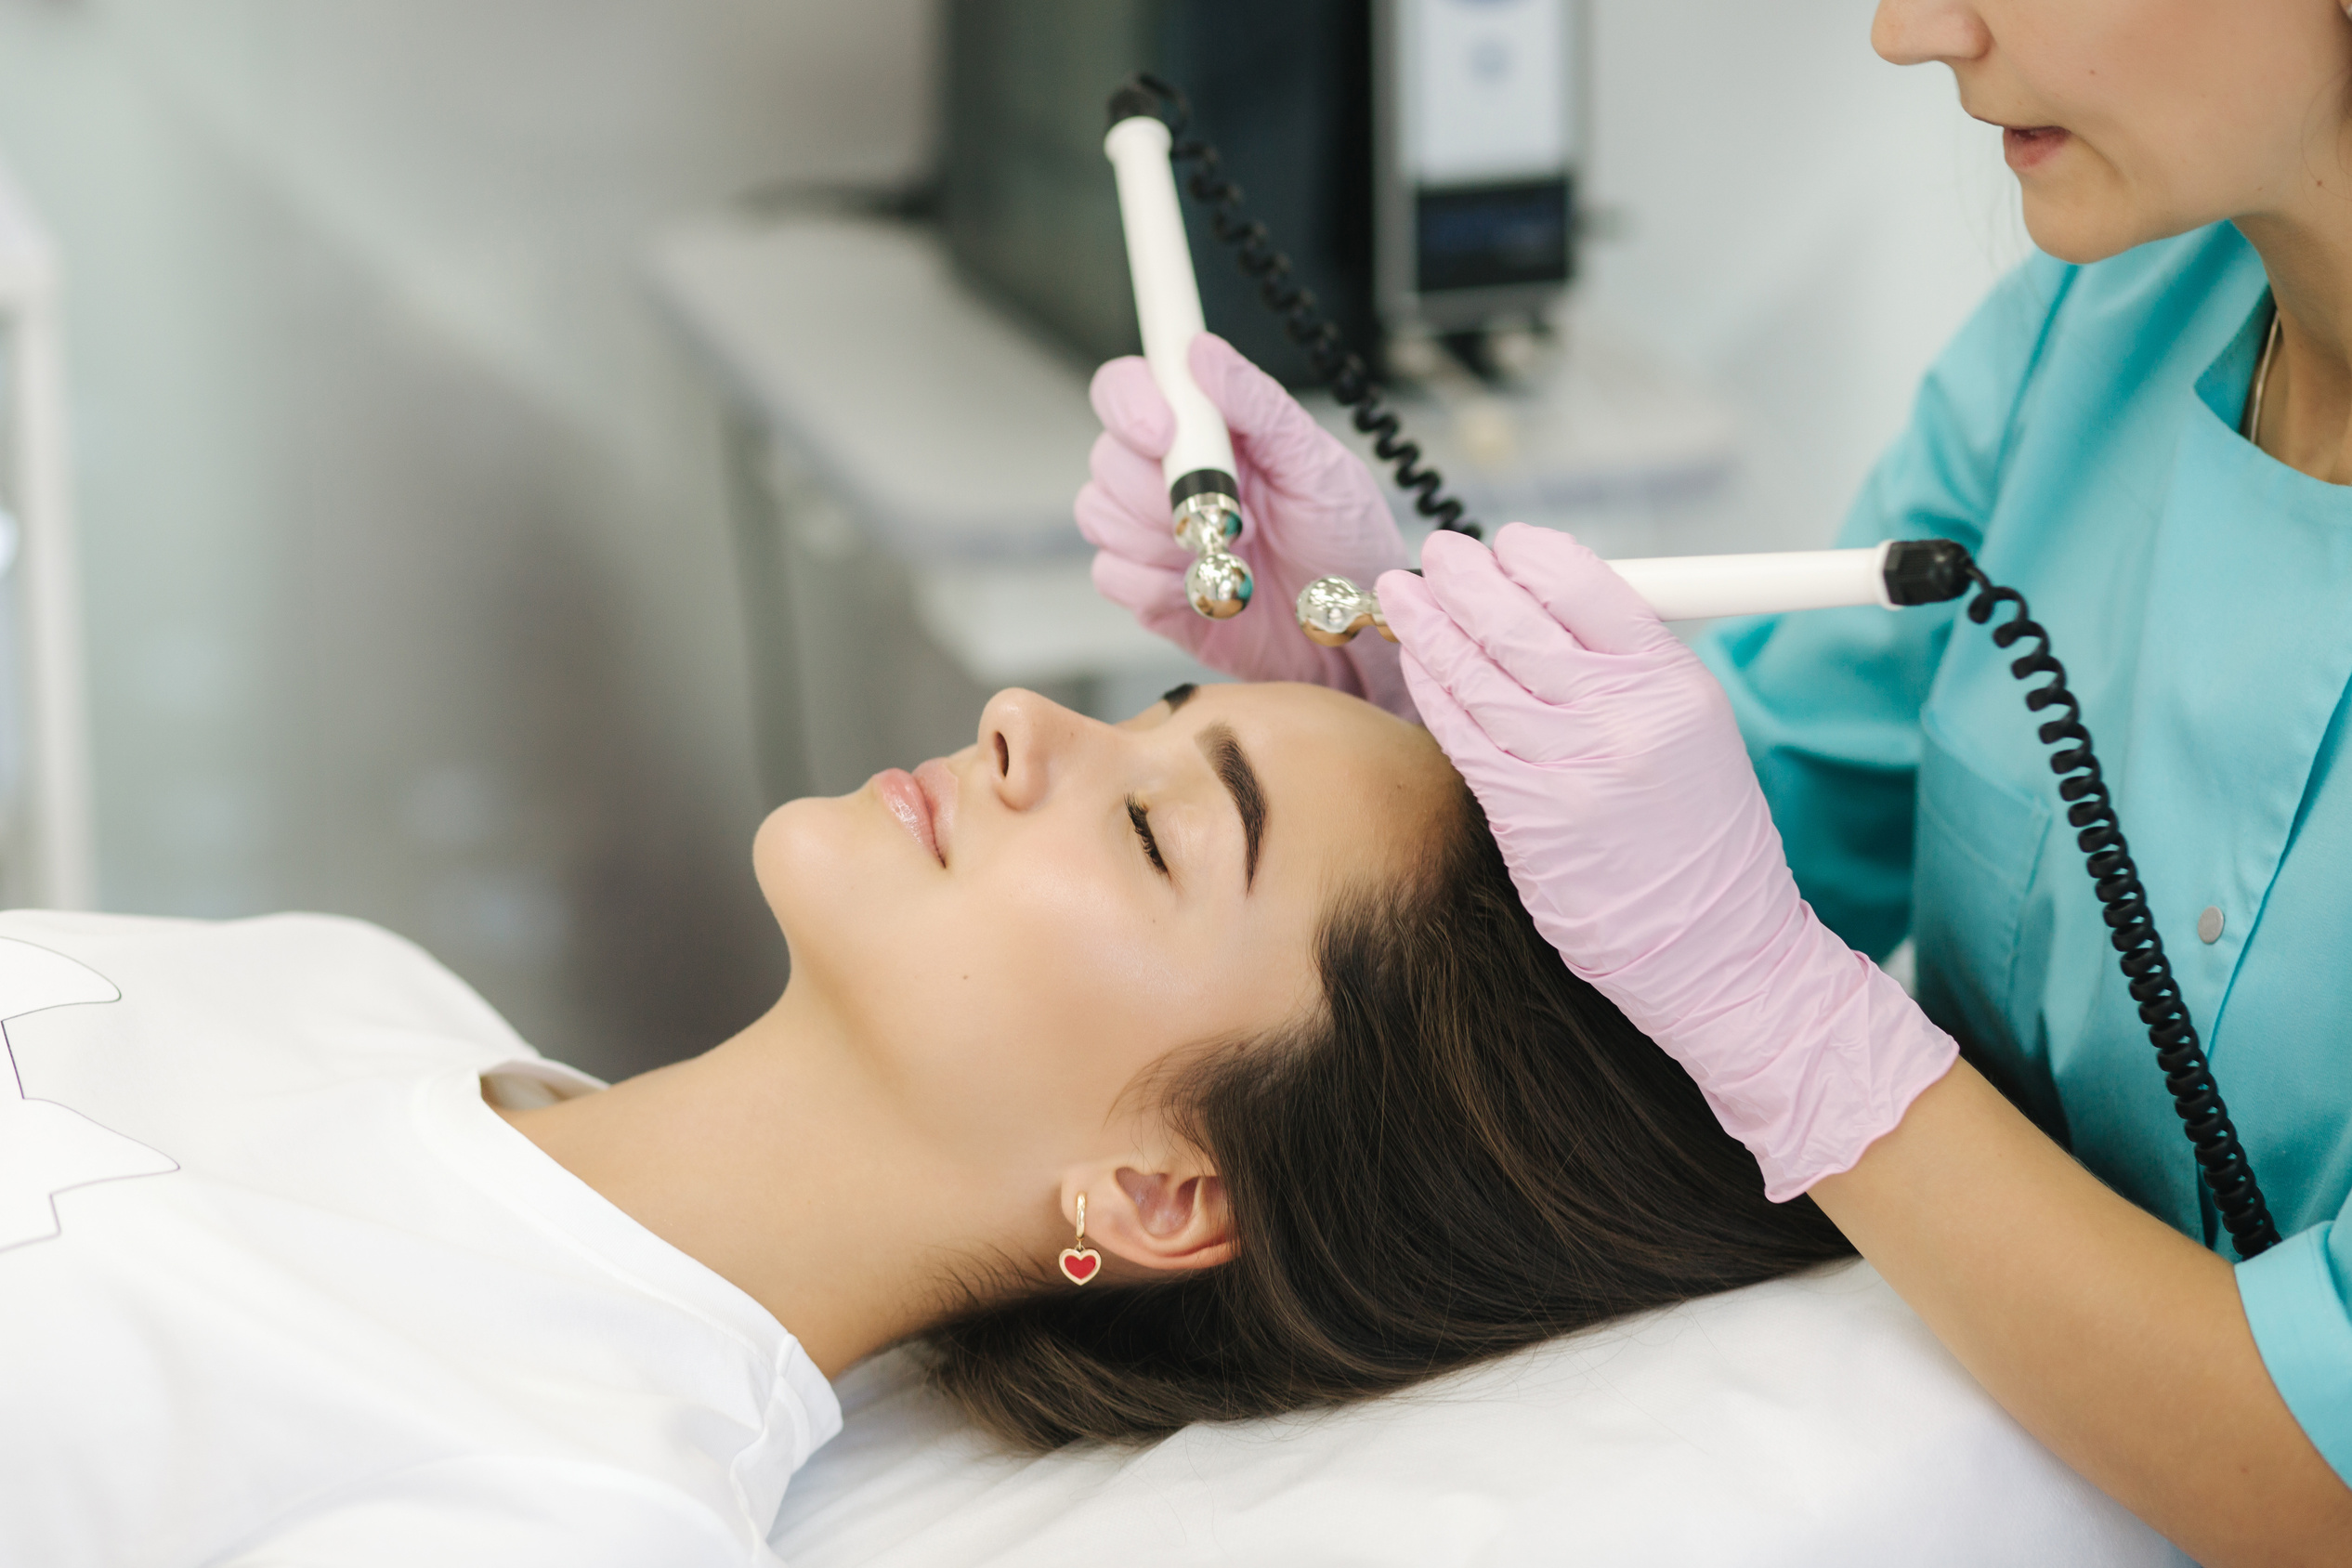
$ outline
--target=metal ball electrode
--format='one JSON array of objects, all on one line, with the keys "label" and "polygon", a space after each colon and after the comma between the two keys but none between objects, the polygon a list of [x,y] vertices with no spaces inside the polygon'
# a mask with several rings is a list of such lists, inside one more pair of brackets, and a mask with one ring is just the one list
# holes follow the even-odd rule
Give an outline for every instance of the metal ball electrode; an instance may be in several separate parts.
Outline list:
[{"label": "metal ball electrode", "polygon": [[1242,531],[1242,519],[1237,502],[1228,495],[1209,491],[1188,495],[1173,508],[1173,536],[1197,557],[1184,574],[1187,599],[1197,613],[1213,620],[1228,619],[1247,608],[1255,587],[1248,567],[1227,547]]},{"label": "metal ball electrode", "polygon": [[1300,591],[1296,603],[1296,617],[1302,631],[1312,640],[1325,647],[1343,647],[1366,628],[1376,630],[1388,641],[1398,640],[1386,622],[1376,595],[1360,587],[1345,577],[1333,575],[1316,579]]}]

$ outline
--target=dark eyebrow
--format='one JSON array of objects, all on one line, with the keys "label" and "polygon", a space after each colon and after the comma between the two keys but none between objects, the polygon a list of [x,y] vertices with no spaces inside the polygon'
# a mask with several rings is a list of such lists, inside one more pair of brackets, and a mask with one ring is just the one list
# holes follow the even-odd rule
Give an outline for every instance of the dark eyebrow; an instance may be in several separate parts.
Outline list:
[{"label": "dark eyebrow", "polygon": [[1164,693],[1160,700],[1168,704],[1172,711],[1179,710],[1196,695],[1199,688],[1196,683],[1183,683]]},{"label": "dark eyebrow", "polygon": [[1253,884],[1267,816],[1263,791],[1259,778],[1232,728],[1221,723],[1205,726],[1196,738],[1221,781],[1233,799],[1240,817],[1246,843],[1245,888]]}]

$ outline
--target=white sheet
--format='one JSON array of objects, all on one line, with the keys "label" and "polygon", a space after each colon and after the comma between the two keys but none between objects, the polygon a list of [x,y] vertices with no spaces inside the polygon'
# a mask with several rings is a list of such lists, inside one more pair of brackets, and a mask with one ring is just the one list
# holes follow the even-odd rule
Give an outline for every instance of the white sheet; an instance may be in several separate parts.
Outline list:
[{"label": "white sheet", "polygon": [[1193,1429],[1141,1453],[1084,1448],[1037,1458],[1000,1454],[927,1392],[905,1356],[885,1356],[838,1381],[846,1428],[794,1478],[770,1539],[791,1568],[974,1568],[1114,1562],[1130,1568],[1220,1563],[1394,1565],[1648,1564],[1933,1565],[2064,1564],[2071,1568],[2136,1568],[2188,1561],[2039,1446],[1981,1392],[1866,1263],[1833,1267],[1587,1333],[1400,1397],[1357,1408],[1233,1427]]}]

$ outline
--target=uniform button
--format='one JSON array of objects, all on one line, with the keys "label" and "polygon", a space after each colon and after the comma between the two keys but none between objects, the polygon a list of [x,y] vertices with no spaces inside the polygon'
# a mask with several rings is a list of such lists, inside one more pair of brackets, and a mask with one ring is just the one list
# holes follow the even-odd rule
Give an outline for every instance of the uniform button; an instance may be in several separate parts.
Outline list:
[{"label": "uniform button", "polygon": [[2197,923],[2197,934],[2202,942],[2210,945],[2218,941],[2224,931],[2225,918],[2223,910],[2218,906],[2209,906],[2202,911]]}]

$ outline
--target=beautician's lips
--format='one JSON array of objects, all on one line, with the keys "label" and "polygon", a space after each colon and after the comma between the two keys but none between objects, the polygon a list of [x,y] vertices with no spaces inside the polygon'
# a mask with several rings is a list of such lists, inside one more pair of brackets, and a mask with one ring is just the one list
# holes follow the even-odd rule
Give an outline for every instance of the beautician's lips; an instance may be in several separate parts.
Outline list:
[{"label": "beautician's lips", "polygon": [[1996,121],[1988,121],[2003,129],[2005,161],[2015,170],[2020,172],[2037,165],[2054,154],[2071,139],[2071,134],[2064,127],[2053,125],[2017,125]]},{"label": "beautician's lips", "polygon": [[930,796],[914,776],[902,769],[891,768],[874,776],[873,786],[883,805],[903,824],[926,852],[945,865],[936,838],[934,808]]}]

